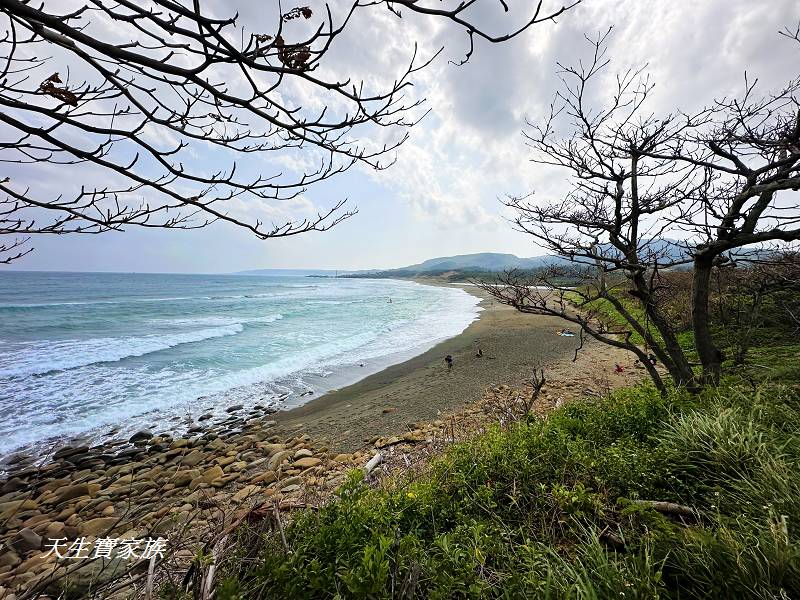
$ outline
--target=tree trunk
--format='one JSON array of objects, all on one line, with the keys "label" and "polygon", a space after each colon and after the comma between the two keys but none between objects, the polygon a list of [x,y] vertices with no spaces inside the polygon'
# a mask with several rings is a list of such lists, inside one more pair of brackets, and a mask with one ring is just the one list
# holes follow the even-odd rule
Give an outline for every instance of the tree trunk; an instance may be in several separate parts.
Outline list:
[{"label": "tree trunk", "polygon": [[[672,326],[658,309],[656,305],[651,292],[642,274],[638,273],[633,278],[633,282],[636,288],[638,298],[643,309],[663,340],[663,351],[668,356],[659,356],[667,369],[676,387],[685,387],[691,391],[698,391],[693,371],[684,351],[680,346]],[[654,344],[654,352],[658,346]]]},{"label": "tree trunk", "polygon": [[703,369],[702,384],[718,385],[721,374],[722,353],[714,343],[710,327],[709,304],[709,292],[710,280],[713,266],[712,257],[700,255],[695,258],[692,285],[692,324],[695,346]]}]

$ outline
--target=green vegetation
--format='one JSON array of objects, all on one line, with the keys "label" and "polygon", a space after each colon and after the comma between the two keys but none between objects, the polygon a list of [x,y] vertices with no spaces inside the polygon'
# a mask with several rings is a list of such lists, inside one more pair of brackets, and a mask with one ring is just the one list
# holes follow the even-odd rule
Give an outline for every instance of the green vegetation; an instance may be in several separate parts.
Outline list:
[{"label": "green vegetation", "polygon": [[[694,397],[676,392],[664,400],[650,386],[624,390],[602,400],[571,403],[544,420],[529,420],[456,446],[434,462],[423,478],[370,491],[355,473],[328,507],[302,515],[286,531],[291,554],[286,555],[278,538],[267,538],[255,563],[239,562],[236,573],[229,573],[223,598],[391,598],[416,578],[415,597],[669,598],[712,597],[790,598],[800,594],[800,444],[800,392],[794,387],[773,383],[755,389],[729,380],[722,388]],[[697,510],[696,519],[664,514],[636,500],[670,501]]]},{"label": "green vegetation", "polygon": [[288,550],[275,532],[241,530],[237,556],[226,561],[218,597],[223,600],[283,598],[764,598],[800,597],[800,347],[779,323],[770,323],[771,331],[753,348],[746,365],[729,370],[721,385],[698,394],[672,389],[664,398],[649,384],[617,391],[607,398],[576,401],[551,413],[547,419],[530,418],[454,446],[431,463],[421,478],[389,480],[381,489],[370,489],[355,471],[333,501],[319,511],[302,513],[285,531]]},{"label": "green vegetation", "polygon": [[[629,323],[617,312],[612,304],[607,300],[599,298],[585,305],[584,309],[596,311],[599,317],[608,324],[618,326],[622,329],[631,330],[631,342],[641,347],[647,347],[644,338],[636,332],[632,331]],[[625,297],[620,293],[616,293],[617,299],[634,318],[643,325],[653,338],[663,344],[662,337],[658,330],[647,319],[643,309],[639,303]],[[676,336],[681,346],[693,360],[697,357],[694,351],[693,335],[690,327],[688,322],[681,327],[676,327]],[[578,300],[577,295],[567,298],[577,304]]]}]

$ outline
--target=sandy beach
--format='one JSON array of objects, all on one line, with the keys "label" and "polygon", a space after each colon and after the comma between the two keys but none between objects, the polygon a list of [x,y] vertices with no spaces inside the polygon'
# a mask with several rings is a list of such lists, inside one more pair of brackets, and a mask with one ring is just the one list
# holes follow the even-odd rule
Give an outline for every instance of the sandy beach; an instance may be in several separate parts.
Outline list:
[{"label": "sandy beach", "polygon": [[[614,362],[631,362],[625,353],[589,340],[585,343],[577,362],[571,362],[579,342],[578,337],[562,337],[555,334],[566,325],[564,321],[554,317],[525,315],[507,306],[501,305],[477,287],[460,284],[442,284],[434,280],[421,280],[420,284],[453,285],[481,298],[481,316],[459,335],[438,344],[426,352],[368,377],[355,384],[326,394],[300,407],[274,414],[280,434],[287,436],[301,432],[337,451],[352,452],[380,436],[399,434],[414,428],[414,424],[431,421],[479,401],[487,389],[502,385],[518,387],[527,381],[534,366],[543,366],[550,381],[547,395],[554,401],[565,399],[588,388],[617,387],[628,382],[637,373],[613,374]],[[453,367],[449,370],[443,357],[453,355]],[[483,357],[475,356],[480,348]]]}]

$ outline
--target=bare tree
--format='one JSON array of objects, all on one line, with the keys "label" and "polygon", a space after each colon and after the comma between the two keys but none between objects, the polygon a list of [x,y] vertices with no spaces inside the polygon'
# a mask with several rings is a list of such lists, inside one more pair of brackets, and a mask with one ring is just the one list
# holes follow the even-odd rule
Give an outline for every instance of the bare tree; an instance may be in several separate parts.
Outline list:
[{"label": "bare tree", "polygon": [[[591,41],[593,59],[576,67],[562,67],[562,89],[557,93],[548,118],[525,134],[534,152],[532,161],[568,172],[572,190],[559,202],[536,203],[529,197],[511,198],[505,203],[516,211],[515,225],[561,259],[558,265],[532,279],[509,273],[496,285],[485,286],[497,299],[528,313],[557,315],[580,325],[586,332],[605,343],[626,348],[638,356],[660,390],[663,384],[632,341],[636,335],[666,368],[674,384],[694,390],[718,381],[723,357],[712,338],[708,307],[710,275],[714,267],[745,251],[762,250],[765,242],[800,240],[800,198],[779,196],[779,192],[800,188],[800,122],[796,94],[800,84],[795,79],[777,94],[755,100],[753,85],[748,84],[743,98],[719,101],[695,114],[675,113],[658,118],[644,107],[653,85],[642,70],[630,70],[617,76],[608,100],[601,104],[592,101],[591,86],[600,82],[609,63],[605,50],[609,31]],[[677,327],[665,308],[674,282],[667,274],[685,266],[692,266],[692,327],[703,374],[697,375],[685,349],[679,344]],[[604,318],[602,305],[610,307],[619,318],[617,323]],[[572,313],[574,305],[587,313]]]},{"label": "bare tree", "polygon": [[[307,208],[305,219],[286,218],[284,205],[302,204],[304,190],[359,163],[380,170],[391,164],[393,151],[407,138],[403,132],[424,117],[423,100],[410,95],[413,76],[433,59],[419,59],[416,46],[409,49],[408,66],[389,84],[356,82],[337,72],[335,58],[326,59],[339,38],[349,31],[351,45],[360,13],[389,9],[398,19],[405,11],[447,21],[467,32],[471,47],[475,36],[495,44],[512,38],[534,25],[557,17],[581,0],[547,11],[539,1],[519,26],[507,33],[486,32],[474,20],[475,0],[448,2],[413,0],[355,0],[337,5],[300,6],[284,11],[278,1],[258,4],[258,23],[249,25],[222,2],[202,0],[68,0],[43,4],[22,0],[1,0],[3,27],[0,57],[0,161],[15,168],[0,175],[0,233],[15,239],[0,246],[0,261],[9,262],[28,252],[22,245],[33,235],[101,232],[128,227],[197,228],[218,220],[242,227],[262,239],[326,230],[354,213],[339,200],[319,214]],[[505,1],[495,4],[508,12]]]},{"label": "bare tree", "polygon": [[785,192],[800,190],[800,79],[793,79],[781,92],[761,98],[755,96],[755,82],[747,83],[743,97],[718,101],[701,118],[687,119],[688,127],[683,135],[669,141],[666,149],[654,149],[651,156],[687,165],[705,174],[706,183],[695,197],[690,197],[692,222],[683,223],[692,233],[689,250],[693,259],[692,310],[692,326],[697,353],[702,364],[704,381],[718,382],[724,356],[713,338],[709,316],[710,281],[714,267],[736,257],[763,251],[765,244],[788,243],[800,240],[800,197]]},{"label": "bare tree", "polygon": [[[608,345],[626,350],[636,355],[639,362],[647,371],[656,388],[666,394],[666,387],[658,370],[650,359],[648,351],[653,350],[665,357],[665,352],[660,342],[655,339],[654,333],[644,320],[627,310],[615,295],[622,290],[623,279],[610,283],[607,277],[597,277],[596,269],[553,265],[534,274],[517,271],[509,271],[498,277],[495,282],[478,284],[497,300],[527,314],[557,316],[580,327],[581,347],[584,333]],[[611,299],[618,306],[625,318],[624,323],[615,323],[607,318],[607,313],[598,305],[598,301]],[[634,333],[640,333],[649,343],[643,348],[636,343]]]},{"label": "bare tree", "polygon": [[[637,333],[667,369],[676,385],[692,385],[693,371],[658,300],[662,287],[662,271],[690,262],[689,258],[673,251],[664,238],[675,218],[684,215],[684,198],[695,194],[700,184],[691,175],[691,167],[669,160],[648,158],[648,154],[682,132],[683,126],[671,118],[639,117],[640,110],[653,86],[641,71],[631,70],[617,77],[610,101],[599,107],[588,102],[590,85],[601,76],[609,61],[605,55],[605,43],[611,30],[591,41],[592,60],[576,67],[560,65],[563,86],[556,96],[547,119],[542,124],[532,124],[526,138],[534,153],[532,161],[567,171],[573,187],[563,200],[538,204],[529,197],[511,197],[505,203],[517,212],[516,227],[534,237],[538,243],[563,260],[530,281],[511,272],[498,285],[487,288],[496,298],[528,313],[557,315],[581,326],[584,331],[602,342],[632,351],[647,369],[659,389],[666,389],[646,352],[632,341]],[[597,305],[601,302],[609,303],[624,319],[622,324],[607,323]],[[630,310],[623,299],[623,290],[641,306],[641,312]],[[570,300],[583,312],[574,312]]]}]

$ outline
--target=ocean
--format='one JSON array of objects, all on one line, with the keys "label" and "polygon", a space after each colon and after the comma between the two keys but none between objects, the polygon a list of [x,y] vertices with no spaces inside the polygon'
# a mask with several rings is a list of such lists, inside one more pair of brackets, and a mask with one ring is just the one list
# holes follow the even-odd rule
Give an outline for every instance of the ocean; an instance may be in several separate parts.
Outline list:
[{"label": "ocean", "polygon": [[125,436],[140,429],[177,434],[197,423],[197,417],[208,413],[219,416],[234,405],[286,408],[302,404],[326,391],[343,386],[424,351],[440,341],[463,331],[478,315],[477,298],[459,289],[421,285],[410,281],[267,276],[21,272],[5,271],[0,276],[0,458],[15,452],[42,453],[56,445],[71,442],[91,443]]}]

